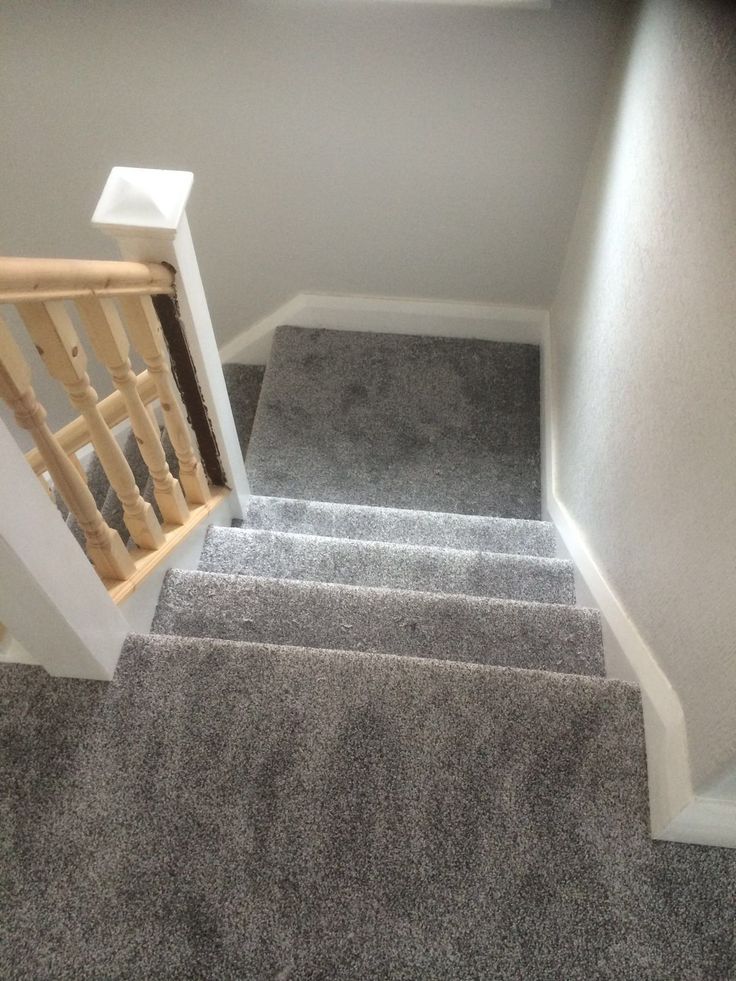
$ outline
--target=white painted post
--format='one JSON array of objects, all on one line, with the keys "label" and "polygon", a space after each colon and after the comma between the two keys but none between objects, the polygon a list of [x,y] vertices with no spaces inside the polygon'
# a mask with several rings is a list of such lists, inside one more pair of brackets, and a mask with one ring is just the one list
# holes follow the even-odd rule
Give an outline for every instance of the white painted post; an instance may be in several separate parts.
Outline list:
[{"label": "white painted post", "polygon": [[41,486],[7,427],[0,420],[0,457],[2,464],[0,479],[0,619],[14,639],[51,675],[102,680],[112,679],[128,627],[127,623],[109,596],[92,566],[64,523],[60,514]]},{"label": "white painted post", "polygon": [[181,320],[218,445],[223,468],[229,485],[235,492],[237,499],[232,508],[234,516],[241,516],[250,495],[244,464],[222,370],[220,358],[185,210],[193,181],[192,172],[116,167],[111,172],[94,213],[91,223],[115,238],[123,258],[128,260],[166,262],[174,266]]}]

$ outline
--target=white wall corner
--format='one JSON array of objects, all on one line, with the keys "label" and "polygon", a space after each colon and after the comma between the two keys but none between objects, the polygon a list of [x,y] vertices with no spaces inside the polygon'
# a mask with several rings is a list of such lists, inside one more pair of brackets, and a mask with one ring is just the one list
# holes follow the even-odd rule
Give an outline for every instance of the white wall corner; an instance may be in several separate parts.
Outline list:
[{"label": "white wall corner", "polygon": [[452,337],[537,344],[541,343],[542,332],[547,321],[547,311],[541,308],[426,299],[300,292],[275,310],[243,331],[220,348],[222,363],[267,364],[275,330],[279,326],[321,327],[338,330]]}]

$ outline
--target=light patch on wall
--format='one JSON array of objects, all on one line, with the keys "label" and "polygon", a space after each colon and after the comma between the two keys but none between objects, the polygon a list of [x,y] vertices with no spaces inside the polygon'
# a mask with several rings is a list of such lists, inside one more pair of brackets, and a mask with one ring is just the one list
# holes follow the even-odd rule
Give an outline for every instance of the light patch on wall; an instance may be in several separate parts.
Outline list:
[{"label": "light patch on wall", "polygon": [[435,5],[474,6],[481,6],[514,9],[550,9],[552,5],[552,0],[374,0],[374,2],[387,2],[420,3]]}]

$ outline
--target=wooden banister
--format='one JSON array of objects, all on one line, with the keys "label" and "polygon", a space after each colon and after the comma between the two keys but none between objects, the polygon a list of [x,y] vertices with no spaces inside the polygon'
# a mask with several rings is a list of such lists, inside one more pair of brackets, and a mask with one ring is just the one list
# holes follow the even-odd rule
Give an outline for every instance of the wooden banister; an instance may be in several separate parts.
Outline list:
[{"label": "wooden banister", "polygon": [[90,294],[102,296],[148,294],[173,294],[173,270],[164,264],[136,262],[0,257],[0,303],[15,303],[39,300],[69,299]]},{"label": "wooden banister", "polygon": [[138,443],[140,452],[153,480],[155,497],[165,522],[176,525],[185,525],[189,517],[189,511],[179,482],[170,472],[157,423],[149,415],[138,393],[136,376],[132,370],[129,358],[129,342],[114,302],[94,297],[89,297],[77,305],[83,327],[97,355],[108,370],[125,403],[132,430]]},{"label": "wooden banister", "polygon": [[189,505],[205,504],[210,498],[210,489],[200,461],[192,443],[185,415],[180,404],[179,395],[172,375],[169,356],[159,320],[150,297],[122,297],[119,302],[128,331],[138,352],[143,358],[156,385],[164,415],[164,423],[179,463],[179,478]]},{"label": "wooden banister", "polygon": [[100,413],[97,393],[91,385],[87,370],[87,356],[63,303],[56,301],[37,303],[18,304],[18,310],[51,376],[63,385],[72,403],[86,421],[91,441],[112,488],[122,504],[125,523],[135,543],[144,549],[156,549],[164,543],[164,537],[151,505],[143,500],[129,464],[120,446]]},{"label": "wooden banister", "polygon": [[30,432],[44,460],[55,485],[70,511],[75,515],[85,535],[88,554],[100,575],[115,580],[125,580],[133,574],[135,566],[118,533],[109,527],[101,516],[92,495],[75,465],[64,451],[45,422],[46,414],[31,385],[30,368],[4,322],[0,319],[0,396],[13,411],[19,425]]},{"label": "wooden banister", "polygon": [[[75,452],[90,444],[89,428],[83,417],[79,417],[55,433],[55,437],[67,454]],[[108,427],[112,429],[128,419],[128,410],[121,393],[117,390],[98,403],[98,410]],[[147,405],[157,398],[156,386],[148,371],[144,370],[136,378],[138,391],[141,401]],[[38,450],[34,449],[26,453],[26,459],[36,474],[41,476],[46,470],[46,465]]]}]

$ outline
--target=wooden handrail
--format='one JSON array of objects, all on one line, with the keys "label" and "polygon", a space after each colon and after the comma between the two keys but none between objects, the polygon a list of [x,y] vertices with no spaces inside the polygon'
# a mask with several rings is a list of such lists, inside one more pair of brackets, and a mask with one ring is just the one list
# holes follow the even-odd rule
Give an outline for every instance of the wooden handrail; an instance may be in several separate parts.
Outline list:
[{"label": "wooden handrail", "polygon": [[[67,454],[74,453],[90,443],[90,435],[85,419],[80,416],[58,431],[55,436]],[[110,429],[114,428],[128,418],[128,412],[122,393],[116,390],[98,404],[99,411]],[[147,404],[157,399],[157,391],[154,379],[149,374],[148,370],[144,370],[137,377],[137,386],[142,402]],[[34,449],[26,453],[26,458],[36,474],[41,476],[46,470],[46,465],[38,450]]]},{"label": "wooden handrail", "polygon": [[137,262],[0,257],[0,303],[15,303],[37,300],[66,299],[91,293],[103,296],[134,294],[172,294],[174,274],[171,268],[163,264]]}]

